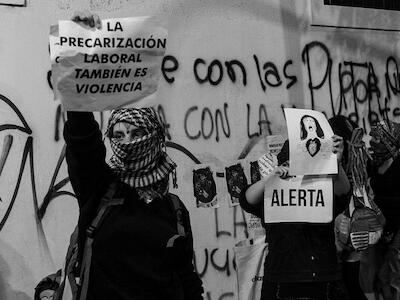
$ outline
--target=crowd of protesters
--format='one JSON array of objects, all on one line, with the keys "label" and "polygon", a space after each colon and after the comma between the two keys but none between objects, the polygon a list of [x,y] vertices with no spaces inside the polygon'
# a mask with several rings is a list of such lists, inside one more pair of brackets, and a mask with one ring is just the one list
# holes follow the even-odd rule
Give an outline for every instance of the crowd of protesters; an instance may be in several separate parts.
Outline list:
[{"label": "crowd of protesters", "polygon": [[[66,155],[71,182],[78,199],[80,213],[75,244],[71,243],[71,266],[44,278],[36,287],[34,299],[66,299],[60,291],[60,285],[64,290],[69,276],[78,275],[80,286],[69,299],[149,299],[194,300],[203,298],[202,282],[193,266],[193,243],[188,211],[178,197],[169,193],[169,176],[173,177],[175,185],[175,163],[166,155],[164,129],[153,109],[116,109],[111,115],[106,135],[110,141],[113,156],[107,165],[102,135],[91,113],[85,112],[69,112],[63,135],[67,144]],[[331,300],[400,299],[400,189],[397,184],[400,173],[400,125],[386,119],[373,125],[369,133],[369,147],[364,143],[365,132],[345,116],[336,116],[328,120],[334,132],[332,139],[332,152],[337,154],[338,173],[333,176],[333,202],[334,220],[326,224],[294,223],[265,224],[268,254],[265,260],[261,300]],[[278,165],[270,175],[248,186],[240,194],[240,205],[246,211],[262,218],[264,214],[264,192],[271,176],[288,177],[290,164],[289,141],[286,141],[277,157]],[[98,26],[101,20],[95,15],[76,14],[72,20],[90,27]],[[103,215],[95,222],[101,211],[110,213],[97,233]],[[73,257],[75,245],[78,250]],[[97,238],[93,243],[94,232]]]},{"label": "crowd of protesters", "polygon": [[[333,177],[334,197],[334,221],[327,224],[284,223],[272,224],[264,224],[269,251],[265,261],[261,300],[285,299],[290,300],[302,299],[311,300],[335,299],[364,300],[398,300],[400,296],[400,190],[396,186],[400,173],[400,161],[398,156],[400,148],[400,124],[385,120],[372,126],[368,137],[354,122],[343,116],[336,116],[328,120],[334,132],[332,151],[337,154],[338,164],[338,174]],[[240,204],[244,210],[262,218],[264,213],[263,198],[264,188],[269,182],[265,178],[243,189],[240,200]],[[57,290],[61,279],[59,274],[47,277],[36,287],[35,300],[44,299]],[[290,159],[289,154],[289,141],[286,141],[277,157],[278,165],[272,173],[283,178],[288,176]],[[183,289],[184,293],[188,293],[182,300],[201,296],[201,281],[194,275],[190,255],[187,263],[189,272],[180,279],[184,282],[193,277],[198,288],[194,294]],[[70,123],[77,118],[70,113]],[[369,138],[369,149],[365,143],[365,137]],[[112,138],[117,132],[108,131]],[[112,124],[110,128],[115,131],[117,127]],[[121,111],[126,116],[129,111]],[[143,113],[136,110],[131,113]],[[138,185],[137,190],[142,191]]]},{"label": "crowd of protesters", "polygon": [[[333,208],[335,220],[328,224],[289,223],[263,224],[266,230],[266,240],[268,244],[268,254],[265,259],[263,284],[261,292],[261,300],[289,299],[293,300],[300,299],[318,300],[329,299],[348,299],[352,300],[377,299],[391,300],[400,299],[400,190],[397,186],[398,178],[400,174],[400,161],[398,157],[400,146],[400,125],[386,119],[373,125],[368,136],[354,122],[343,116],[336,116],[328,120],[334,132],[333,141],[333,152],[337,153],[339,172],[333,176],[334,198]],[[269,178],[276,175],[282,178],[289,177],[289,142],[286,141],[278,156],[278,165],[270,175],[244,189],[240,201],[241,206],[246,211],[262,218],[264,214],[264,188],[269,186]],[[365,137],[371,141],[369,149],[363,141]]]}]

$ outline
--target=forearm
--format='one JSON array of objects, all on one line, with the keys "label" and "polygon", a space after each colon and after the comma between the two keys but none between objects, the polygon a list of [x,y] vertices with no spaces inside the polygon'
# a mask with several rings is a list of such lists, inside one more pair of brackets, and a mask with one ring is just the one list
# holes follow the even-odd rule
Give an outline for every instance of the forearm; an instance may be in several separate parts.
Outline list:
[{"label": "forearm", "polygon": [[246,201],[251,205],[256,206],[254,205],[259,205],[264,199],[264,193],[265,187],[273,176],[276,174],[272,173],[267,176],[256,182],[247,188],[246,193],[245,192]]},{"label": "forearm", "polygon": [[89,112],[67,112],[67,120],[64,126],[64,137],[67,147],[70,151],[77,152],[84,152],[91,151],[93,146],[98,147],[101,142],[102,145],[102,134],[97,123],[94,118],[93,113]]},{"label": "forearm", "polygon": [[338,174],[334,176],[334,194],[337,196],[342,196],[349,193],[351,186],[347,176],[341,164],[339,164],[338,170]]},{"label": "forearm", "polygon": [[74,136],[85,135],[89,134],[92,130],[96,129],[96,122],[95,120],[92,112],[82,112],[68,111],[67,114],[67,122],[66,124],[68,131],[69,134]]},{"label": "forearm", "polygon": [[102,140],[102,134],[97,123],[94,118],[92,113],[86,112],[67,112],[68,119],[64,127],[64,138],[67,145],[66,152],[66,158],[70,180],[74,190],[78,198],[79,204],[82,205],[86,200],[90,193],[100,185],[99,179],[104,179],[106,170],[105,157],[105,147]]}]

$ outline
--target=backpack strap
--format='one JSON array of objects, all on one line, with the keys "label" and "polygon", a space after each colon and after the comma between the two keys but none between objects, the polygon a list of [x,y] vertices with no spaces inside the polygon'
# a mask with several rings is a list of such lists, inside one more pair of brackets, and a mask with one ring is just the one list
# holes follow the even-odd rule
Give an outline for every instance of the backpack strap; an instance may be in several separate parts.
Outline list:
[{"label": "backpack strap", "polygon": [[170,238],[167,243],[167,247],[173,247],[175,240],[179,238],[180,237],[185,237],[187,236],[184,224],[183,215],[184,211],[180,200],[179,197],[173,194],[169,194],[169,198],[175,213],[177,224],[177,230],[178,234],[175,235]]},{"label": "backpack strap", "polygon": [[114,206],[123,204],[124,200],[123,198],[114,198],[114,196],[117,191],[119,184],[115,182],[112,182],[109,187],[105,195],[102,199],[99,206],[98,212],[91,224],[86,231],[86,238],[82,261],[81,268],[80,277],[81,291],[79,297],[80,300],[85,300],[87,295],[89,280],[89,275],[91,263],[92,255],[92,246],[94,238],[98,228],[99,228],[112,207]]},{"label": "backpack strap", "polygon": [[71,233],[70,241],[67,252],[63,269],[62,270],[62,274],[61,281],[53,297],[54,300],[61,300],[63,297],[64,291],[67,281],[71,290],[72,295],[76,295],[78,291],[78,287],[76,283],[74,273],[74,269],[76,265],[77,255],[78,226],[76,226],[72,234]]}]

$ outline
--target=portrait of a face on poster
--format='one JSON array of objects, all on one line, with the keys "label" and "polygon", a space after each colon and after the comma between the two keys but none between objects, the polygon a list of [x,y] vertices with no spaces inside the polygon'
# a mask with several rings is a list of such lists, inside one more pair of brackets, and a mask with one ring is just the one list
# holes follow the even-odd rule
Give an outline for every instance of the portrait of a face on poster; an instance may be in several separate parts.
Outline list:
[{"label": "portrait of a face on poster", "polygon": [[288,222],[315,223],[330,223],[333,219],[333,187],[332,178],[327,177],[297,176],[286,179],[282,179],[278,176],[273,176],[265,187],[264,194],[264,217],[265,223],[284,223]]},{"label": "portrait of a face on poster", "polygon": [[240,160],[236,163],[231,165],[225,168],[225,175],[228,193],[229,205],[234,206],[239,205],[239,201],[240,195],[243,189],[247,187],[248,181],[245,168],[246,168],[246,163],[244,160]]},{"label": "portrait of a face on poster", "polygon": [[194,167],[193,172],[193,186],[194,196],[196,200],[196,207],[201,208],[215,208],[219,207],[217,196],[217,191],[215,177],[215,172],[211,170],[211,166],[207,165],[199,164]]},{"label": "portrait of a face on poster", "polygon": [[134,17],[132,18],[119,18],[102,20],[101,29],[93,28],[86,28],[72,21],[59,21],[58,28],[58,35],[52,26],[50,37],[50,53],[52,65],[52,82],[55,99],[61,100],[64,110],[79,111],[98,111],[109,110],[124,107],[142,107],[157,104],[156,92],[160,73],[162,60],[166,49],[167,29],[161,21],[153,17]]},{"label": "portrait of a face on poster", "polygon": [[290,175],[307,175],[330,174],[335,174],[338,172],[337,159],[337,155],[332,152],[332,137],[334,134],[326,117],[320,112],[312,110],[289,108],[284,109],[286,119],[289,142],[289,147],[290,167],[289,171]]}]

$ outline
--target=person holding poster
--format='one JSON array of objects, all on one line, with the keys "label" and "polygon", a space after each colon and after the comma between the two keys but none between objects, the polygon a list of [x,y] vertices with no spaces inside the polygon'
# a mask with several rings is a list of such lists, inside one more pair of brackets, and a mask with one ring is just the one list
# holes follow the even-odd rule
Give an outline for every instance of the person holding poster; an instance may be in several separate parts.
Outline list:
[{"label": "person holding poster", "polygon": [[[337,258],[336,252],[333,222],[325,223],[282,223],[264,224],[269,251],[264,264],[264,272],[263,285],[261,293],[261,300],[289,299],[340,300],[347,299],[347,292],[341,280],[341,273]],[[287,178],[289,169],[289,142],[286,141],[278,156],[278,165],[270,175],[244,189],[240,198],[241,207],[246,211],[262,218],[264,214],[264,190],[273,188],[270,184],[272,178],[276,177]],[[333,146],[332,151],[337,154],[338,174],[333,175],[333,207],[335,216],[341,212],[348,205],[350,186],[348,179],[341,165],[343,149],[343,138],[334,135],[332,139]]]},{"label": "person holding poster", "polygon": [[138,299],[201,300],[203,291],[202,283],[193,266],[193,244],[188,211],[180,200],[182,224],[186,233],[181,235],[177,227],[178,217],[172,203],[173,195],[168,192],[169,177],[177,166],[164,151],[164,130],[153,108],[129,109],[114,110],[109,119],[107,133],[113,154],[107,165],[105,161],[106,150],[102,140],[102,135],[91,112],[67,112],[68,119],[64,129],[64,137],[67,145],[66,156],[70,180],[78,201],[80,212],[78,224],[79,236],[78,247],[84,243],[85,233],[96,213],[99,202],[111,182],[118,182],[119,188],[116,193],[122,198],[123,204],[113,207],[94,237],[92,253],[89,284],[86,299],[114,299],[119,300]]},{"label": "person holding poster", "polygon": [[336,155],[331,151],[332,145],[332,137],[334,134],[327,119],[323,113],[314,110],[291,108],[284,108],[289,140],[291,141],[290,146],[290,154],[291,158],[290,175],[310,175],[335,174],[338,172]]},{"label": "person holding poster", "polygon": [[[106,152],[101,131],[91,112],[67,112],[67,121],[64,128],[64,138],[66,142],[66,158],[70,180],[79,204],[78,235],[78,264],[81,256],[85,257],[86,246],[82,246],[87,236],[94,234],[91,252],[91,262],[85,300],[129,300],[133,299],[142,300],[201,300],[203,291],[202,283],[193,266],[193,242],[188,211],[177,196],[169,193],[169,176],[175,174],[176,165],[165,152],[165,130],[153,108],[126,108],[113,111],[108,121],[106,136],[109,140],[113,154],[109,162],[105,162]],[[90,225],[106,193],[110,192],[110,186],[116,186],[112,198],[106,200],[115,202],[102,222],[101,227],[90,233]],[[72,18],[77,22],[94,27],[97,16],[77,14]],[[85,282],[78,282],[81,286],[85,286]]]}]

